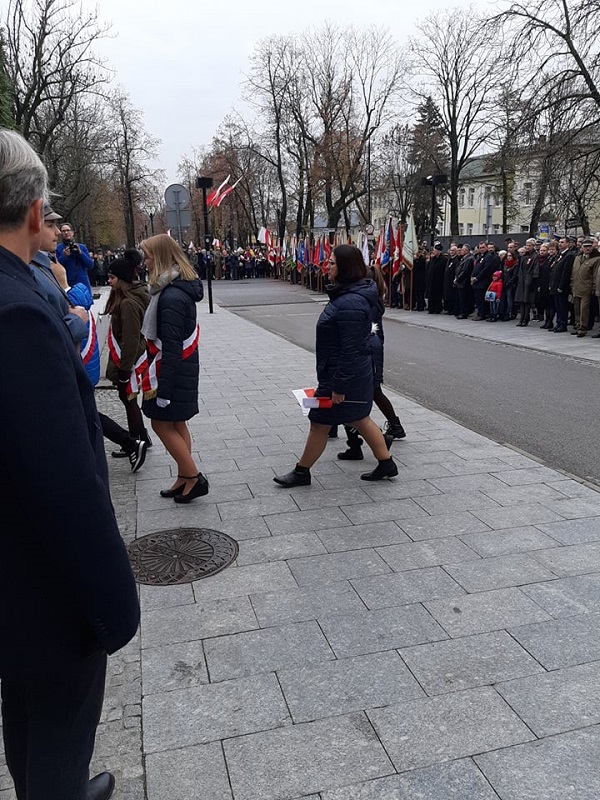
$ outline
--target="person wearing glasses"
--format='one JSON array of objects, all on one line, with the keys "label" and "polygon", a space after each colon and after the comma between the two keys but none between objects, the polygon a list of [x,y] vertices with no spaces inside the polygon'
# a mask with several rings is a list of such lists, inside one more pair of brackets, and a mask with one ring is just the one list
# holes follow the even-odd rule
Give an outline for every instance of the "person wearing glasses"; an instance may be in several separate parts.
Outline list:
[{"label": "person wearing glasses", "polygon": [[63,223],[60,227],[62,241],[58,243],[56,250],[56,259],[65,267],[67,274],[67,282],[72,286],[78,283],[82,283],[86,285],[91,293],[91,284],[88,274],[94,267],[94,262],[85,244],[76,242],[73,227],[68,223]]}]

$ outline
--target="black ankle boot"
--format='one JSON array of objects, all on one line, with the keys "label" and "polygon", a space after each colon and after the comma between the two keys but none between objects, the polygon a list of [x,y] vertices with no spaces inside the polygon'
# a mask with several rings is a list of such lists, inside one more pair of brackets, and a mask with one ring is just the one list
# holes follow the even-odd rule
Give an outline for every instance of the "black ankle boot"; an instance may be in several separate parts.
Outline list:
[{"label": "black ankle boot", "polygon": [[363,443],[363,440],[355,429],[351,427],[345,426],[345,428],[347,435],[347,441],[348,451],[338,453],[337,457],[341,460],[363,460],[363,455],[361,447]]},{"label": "black ankle boot", "polygon": [[274,477],[273,480],[278,484],[285,487],[290,487],[310,485],[311,483],[311,479],[310,468],[302,467],[297,464],[294,470],[284,475]]},{"label": "black ankle boot", "polygon": [[383,430],[384,436],[391,436],[392,439],[401,439],[406,437],[406,433],[397,415],[392,421],[387,421],[385,425]]},{"label": "black ankle boot", "polygon": [[388,478],[395,477],[398,473],[398,468],[391,456],[389,459],[379,460],[377,467],[371,472],[360,475],[362,480],[371,481],[376,481]]}]

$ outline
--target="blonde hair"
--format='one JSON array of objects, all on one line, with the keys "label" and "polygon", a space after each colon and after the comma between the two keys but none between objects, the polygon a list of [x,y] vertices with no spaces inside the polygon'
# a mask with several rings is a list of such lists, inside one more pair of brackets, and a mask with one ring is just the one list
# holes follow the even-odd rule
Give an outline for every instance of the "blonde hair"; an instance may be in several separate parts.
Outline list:
[{"label": "blonde hair", "polygon": [[171,270],[174,266],[178,268],[181,279],[190,281],[198,278],[197,274],[176,241],[168,235],[160,234],[145,240],[140,245],[143,252],[149,254],[154,260],[152,271],[149,276],[149,285],[155,285],[162,274]]}]

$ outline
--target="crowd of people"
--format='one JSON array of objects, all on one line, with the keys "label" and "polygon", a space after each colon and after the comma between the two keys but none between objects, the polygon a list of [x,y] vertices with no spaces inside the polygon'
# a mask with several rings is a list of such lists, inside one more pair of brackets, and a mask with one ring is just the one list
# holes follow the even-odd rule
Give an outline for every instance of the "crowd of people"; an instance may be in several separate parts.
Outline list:
[{"label": "crowd of people", "polygon": [[[571,333],[581,338],[591,331],[600,313],[600,254],[598,237],[562,235],[546,241],[529,237],[522,245],[511,239],[506,241],[506,248],[497,252],[494,244],[482,241],[473,252],[468,244],[451,243],[447,253],[439,241],[428,251],[423,246],[417,253],[412,270],[401,269],[392,277],[392,307],[435,314],[445,314],[480,322],[517,321],[518,327],[526,327],[532,322],[541,322],[540,327],[554,333],[566,333],[572,325]],[[600,338],[599,331],[592,338]]]}]

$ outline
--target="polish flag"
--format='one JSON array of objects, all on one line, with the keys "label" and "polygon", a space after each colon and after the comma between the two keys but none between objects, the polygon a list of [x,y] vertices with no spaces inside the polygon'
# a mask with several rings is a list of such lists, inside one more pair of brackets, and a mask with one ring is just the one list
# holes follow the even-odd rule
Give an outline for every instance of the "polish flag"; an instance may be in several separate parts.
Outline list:
[{"label": "polish flag", "polygon": [[228,182],[230,178],[230,173],[225,180],[221,183],[219,187],[208,195],[207,200],[207,208],[211,208],[217,199],[220,195],[223,189]]},{"label": "polish flag", "polygon": [[293,395],[295,396],[301,408],[304,415],[307,416],[310,408],[332,408],[332,402],[331,398],[323,397],[315,397],[315,388],[306,388],[302,389],[292,390]]},{"label": "polish flag", "polygon": [[214,200],[212,204],[212,208],[218,208],[221,204],[224,199],[234,190],[241,180],[240,177],[234,184],[223,191]]}]

